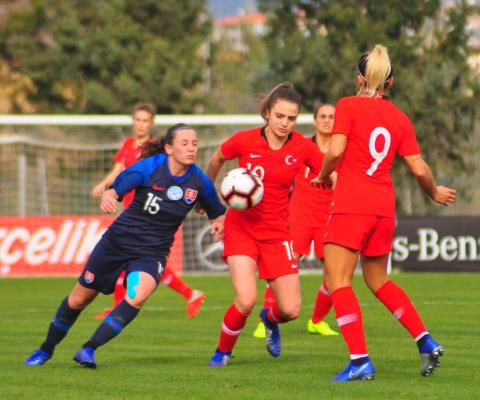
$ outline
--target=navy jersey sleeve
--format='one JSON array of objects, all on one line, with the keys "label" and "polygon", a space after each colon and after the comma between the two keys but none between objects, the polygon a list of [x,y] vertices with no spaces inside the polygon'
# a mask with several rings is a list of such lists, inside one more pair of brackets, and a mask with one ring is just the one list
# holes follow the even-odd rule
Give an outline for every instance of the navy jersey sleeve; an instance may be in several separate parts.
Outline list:
[{"label": "navy jersey sleeve", "polygon": [[165,159],[165,155],[161,154],[144,159],[137,162],[120,173],[115,180],[112,186],[115,190],[119,197],[118,201],[121,201],[124,195],[134,189],[147,183],[152,173]]},{"label": "navy jersey sleeve", "polygon": [[200,204],[205,210],[209,219],[213,220],[224,214],[226,212],[226,208],[222,205],[220,201],[215,188],[211,179],[207,176],[198,168],[198,172],[202,178],[203,184],[203,190],[200,197]]}]

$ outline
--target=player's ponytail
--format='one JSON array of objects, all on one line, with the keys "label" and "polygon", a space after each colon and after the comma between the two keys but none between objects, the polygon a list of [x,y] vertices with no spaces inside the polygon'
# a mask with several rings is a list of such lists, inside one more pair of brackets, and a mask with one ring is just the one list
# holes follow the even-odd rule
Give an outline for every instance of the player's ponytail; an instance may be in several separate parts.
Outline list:
[{"label": "player's ponytail", "polygon": [[370,52],[363,54],[360,58],[358,66],[358,72],[363,79],[363,82],[360,86],[359,93],[373,97],[383,93],[393,75],[393,70],[387,48],[384,46],[377,44]]},{"label": "player's ponytail", "polygon": [[297,104],[300,109],[301,103],[301,96],[290,82],[284,82],[275,86],[260,102],[259,106],[260,110],[260,114],[265,121],[267,121],[267,116],[270,111],[277,100],[285,100]]},{"label": "player's ponytail", "polygon": [[165,145],[172,145],[175,136],[177,132],[182,130],[189,129],[194,129],[187,124],[179,123],[168,128],[166,133],[162,137],[155,139],[149,139],[142,145],[140,153],[140,159],[148,157],[162,153],[165,153]]}]

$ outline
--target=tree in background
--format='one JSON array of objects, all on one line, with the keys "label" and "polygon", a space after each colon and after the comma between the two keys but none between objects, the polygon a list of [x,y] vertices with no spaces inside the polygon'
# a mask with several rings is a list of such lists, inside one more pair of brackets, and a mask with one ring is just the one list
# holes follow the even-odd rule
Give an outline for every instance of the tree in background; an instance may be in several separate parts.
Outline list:
[{"label": "tree in background", "polygon": [[[479,74],[468,63],[468,58],[476,52],[469,44],[468,18],[479,11],[466,0],[456,2],[455,6],[445,9],[439,0],[400,0],[396,1],[370,0],[347,0],[339,1],[317,0],[260,0],[260,9],[269,14],[271,31],[266,38],[271,70],[277,81],[290,80],[302,94],[306,107],[311,108],[315,102],[334,102],[342,96],[355,94],[355,73],[359,55],[379,43],[388,47],[394,68],[396,83],[391,93],[393,99],[411,118],[415,125],[418,138],[428,162],[440,176],[444,175],[445,183],[464,190],[471,183],[458,178],[469,173],[477,151],[474,130],[478,117],[480,86]],[[406,213],[423,213],[427,206],[422,195],[415,190],[410,180],[404,179],[406,173],[400,164],[395,170],[395,179],[400,188],[400,210]]]},{"label": "tree in background", "polygon": [[35,88],[28,93],[28,100],[34,104],[38,112],[126,113],[136,101],[151,101],[161,113],[192,112],[195,105],[202,102],[204,96],[199,87],[204,77],[205,61],[202,57],[201,49],[211,31],[211,24],[206,13],[206,0],[145,0],[139,1],[127,0],[97,1],[93,0],[33,0],[21,2],[23,6],[11,8],[7,18],[0,27],[0,55],[11,67],[32,81]]},{"label": "tree in background", "polygon": [[0,89],[0,113],[6,114],[11,113],[34,112],[35,108],[33,104],[27,98],[29,94],[33,94],[35,90],[32,80],[16,71],[12,71],[10,67],[5,61],[0,58],[0,82],[2,82]]},{"label": "tree in background", "polygon": [[[242,23],[242,17],[237,17],[240,23],[232,29],[236,29],[234,35],[226,30],[211,42],[211,92],[212,96],[210,107],[214,112],[235,113],[257,113],[256,107],[260,93],[268,91],[271,85],[270,78],[266,47],[262,34],[256,33],[248,23]],[[232,40],[233,35],[237,40]]]}]

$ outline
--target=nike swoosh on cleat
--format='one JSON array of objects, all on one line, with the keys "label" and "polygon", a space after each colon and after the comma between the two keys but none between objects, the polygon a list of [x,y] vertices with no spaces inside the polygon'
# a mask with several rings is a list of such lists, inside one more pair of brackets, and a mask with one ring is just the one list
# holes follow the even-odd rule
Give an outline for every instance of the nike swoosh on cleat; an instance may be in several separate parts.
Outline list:
[{"label": "nike swoosh on cleat", "polygon": [[350,371],[349,376],[350,379],[354,379],[358,378],[358,377],[368,366],[368,364],[364,364],[354,372]]}]

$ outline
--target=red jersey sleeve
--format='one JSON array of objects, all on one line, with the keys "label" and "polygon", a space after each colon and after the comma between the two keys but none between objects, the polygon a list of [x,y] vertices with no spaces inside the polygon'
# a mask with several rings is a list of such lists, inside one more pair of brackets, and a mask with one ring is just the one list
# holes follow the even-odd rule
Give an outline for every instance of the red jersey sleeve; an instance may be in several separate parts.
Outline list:
[{"label": "red jersey sleeve", "polygon": [[126,138],[123,142],[121,147],[114,157],[115,164],[116,163],[122,163],[123,165],[128,145],[129,138]]},{"label": "red jersey sleeve", "polygon": [[405,117],[404,135],[403,136],[399,146],[398,153],[399,157],[404,157],[410,155],[420,154],[421,153],[416,137],[413,125],[409,118]]},{"label": "red jersey sleeve", "polygon": [[333,134],[344,134],[348,137],[352,129],[353,118],[346,105],[342,98],[336,103],[335,116],[333,130],[332,129]]},{"label": "red jersey sleeve", "polygon": [[241,157],[243,153],[244,142],[245,136],[244,131],[239,131],[233,135],[228,139],[222,143],[221,147],[221,151],[224,157],[229,160]]},{"label": "red jersey sleeve", "polygon": [[310,140],[306,140],[307,144],[305,163],[315,175],[318,175],[322,169],[323,157],[317,145]]}]

